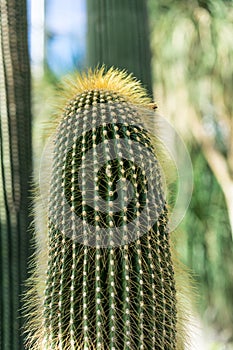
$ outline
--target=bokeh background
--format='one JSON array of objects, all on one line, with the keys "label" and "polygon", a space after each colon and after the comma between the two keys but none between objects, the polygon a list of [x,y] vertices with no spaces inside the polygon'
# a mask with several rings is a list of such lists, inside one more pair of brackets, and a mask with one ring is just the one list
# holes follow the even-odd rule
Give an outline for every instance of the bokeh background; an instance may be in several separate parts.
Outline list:
[{"label": "bokeh background", "polygon": [[[233,349],[233,114],[233,2],[229,0],[193,0],[189,1],[155,0],[148,0],[148,9],[150,25],[150,39],[152,55],[152,73],[155,99],[158,103],[160,113],[170,120],[185,142],[192,160],[194,177],[194,190],[190,205],[183,221],[178,229],[180,238],[176,241],[181,260],[189,267],[196,289],[196,302],[193,308],[193,319],[190,327],[193,339],[192,349],[226,350]],[[34,141],[34,159],[37,170],[43,145],[44,124],[50,117],[53,112],[53,100],[59,80],[68,73],[86,68],[87,8],[86,0],[59,0],[28,0],[29,12],[29,21],[30,51],[33,77]]]}]

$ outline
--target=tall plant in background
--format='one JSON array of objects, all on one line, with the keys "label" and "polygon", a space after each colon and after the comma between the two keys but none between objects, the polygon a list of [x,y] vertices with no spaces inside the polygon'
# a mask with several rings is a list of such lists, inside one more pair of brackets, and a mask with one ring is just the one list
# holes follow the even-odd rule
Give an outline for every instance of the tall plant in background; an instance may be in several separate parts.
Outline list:
[{"label": "tall plant in background", "polygon": [[0,2],[0,34],[1,38],[0,55],[0,159],[1,163],[0,174],[0,274],[1,278],[0,289],[0,349],[5,350],[16,350],[23,349],[23,343],[21,335],[22,321],[19,312],[21,295],[23,291],[23,286],[27,273],[27,259],[29,255],[29,236],[28,229],[30,221],[29,214],[29,195],[32,170],[31,143],[30,81],[30,73],[27,40],[27,25],[26,0],[9,0]]},{"label": "tall plant in background", "polygon": [[[229,267],[225,266],[225,257],[232,257],[233,205],[233,134],[232,101],[233,88],[232,79],[233,73],[232,69],[233,51],[232,38],[233,26],[232,17],[233,11],[232,2],[228,1],[207,0],[196,2],[173,2],[168,0],[164,1],[150,2],[151,14],[156,13],[156,20],[151,17],[153,29],[154,71],[158,88],[162,92],[161,99],[167,107],[165,111],[167,115],[171,115],[176,126],[184,136],[189,139],[192,146],[192,153],[197,169],[195,182],[203,186],[209,186],[209,201],[206,191],[195,191],[190,211],[199,223],[200,230],[198,234],[202,240],[197,240],[194,233],[187,237],[189,247],[192,247],[192,255],[195,250],[205,258],[203,260],[193,259],[193,265],[206,285],[209,295],[204,292],[205,308],[209,305],[207,296],[211,295],[212,304],[211,306],[212,314],[218,310],[218,320],[232,320],[232,296],[228,294],[232,284],[232,259],[228,260]],[[212,250],[219,251],[221,245],[221,251],[213,262]],[[219,210],[217,210],[214,192],[219,194]],[[224,267],[221,273],[216,273],[216,265]],[[204,159],[195,155],[195,149],[202,153]],[[220,298],[222,307],[220,309],[216,306]],[[206,279],[204,275],[206,270],[211,278]],[[207,204],[198,208],[197,202]],[[199,175],[205,168],[204,177]],[[220,228],[218,222],[225,222]],[[223,205],[222,193],[226,201]],[[215,212],[215,220],[210,219]],[[190,225],[187,218],[187,229]],[[222,293],[217,293],[220,289]],[[228,244],[222,243],[228,241]]]},{"label": "tall plant in background", "polygon": [[152,97],[151,60],[151,56],[149,40],[149,35],[146,0],[134,0],[133,2],[129,0],[120,0],[116,1],[112,0],[87,0],[88,20],[87,64],[88,66],[95,67],[99,64],[104,64],[108,67],[114,66],[134,74],[144,85]]}]

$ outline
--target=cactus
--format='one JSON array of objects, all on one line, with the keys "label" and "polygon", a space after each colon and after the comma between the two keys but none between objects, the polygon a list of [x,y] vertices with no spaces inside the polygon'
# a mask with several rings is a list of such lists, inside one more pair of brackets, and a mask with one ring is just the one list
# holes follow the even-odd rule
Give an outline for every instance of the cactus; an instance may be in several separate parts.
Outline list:
[{"label": "cactus", "polygon": [[[53,163],[50,178],[49,197],[45,208],[47,224],[45,231],[47,249],[39,249],[32,289],[28,298],[31,305],[29,327],[28,343],[30,349],[159,349],[167,350],[182,349],[177,343],[177,300],[167,218],[167,208],[164,196],[159,165],[153,140],[143,125],[142,115],[148,112],[150,101],[140,83],[126,73],[112,69],[107,72],[102,68],[76,77],[74,81],[68,85],[62,94],[66,101],[59,123],[52,138],[53,146]],[[46,265],[47,272],[44,277],[42,271]],[[38,234],[43,229],[39,227]]]},{"label": "cactus", "polygon": [[27,43],[27,23],[26,0],[8,0],[0,2],[0,145],[0,231],[0,349],[5,350],[20,350],[24,348],[21,329],[23,324],[23,319],[20,311],[21,305],[21,295],[24,291],[24,282],[27,277],[27,260],[31,254],[30,247],[31,232],[27,231],[33,218],[30,215],[32,164],[31,130],[30,71],[29,57]]},{"label": "cactus", "polygon": [[87,0],[88,27],[87,36],[87,66],[94,67],[99,64],[103,64],[108,67],[114,66],[126,70],[138,78],[145,86],[150,95],[153,96],[153,92],[151,68],[151,57],[149,27],[147,9],[147,0],[120,0],[116,1],[106,0]]}]

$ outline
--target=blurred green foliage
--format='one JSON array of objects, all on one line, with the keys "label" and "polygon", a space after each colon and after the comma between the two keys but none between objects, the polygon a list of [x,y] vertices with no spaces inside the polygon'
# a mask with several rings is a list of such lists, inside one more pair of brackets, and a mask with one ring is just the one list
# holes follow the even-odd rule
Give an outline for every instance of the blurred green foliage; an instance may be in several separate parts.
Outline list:
[{"label": "blurred green foliage", "polygon": [[189,127],[191,118],[197,117],[206,133],[213,138],[215,148],[224,159],[232,177],[231,151],[233,123],[232,114],[233,110],[232,98],[233,94],[233,41],[232,37],[233,29],[233,2],[216,0],[182,1],[159,0],[155,1],[149,0],[151,27],[152,36],[151,41],[153,53],[153,66],[155,86],[155,94],[159,100],[159,104],[166,106],[164,110],[171,118],[174,124],[182,134],[188,144],[194,171],[194,190],[191,203],[182,226],[184,237],[182,245],[178,247],[184,261],[192,270],[196,280],[199,297],[198,308],[208,325],[214,325],[219,333],[224,334],[225,342],[233,342],[233,244],[226,203],[222,189],[208,164],[208,160],[203,152],[202,145],[198,144]]},{"label": "blurred green foliage", "polygon": [[194,172],[194,191],[189,210],[188,210],[183,224],[183,228],[186,233],[186,237],[185,246],[180,247],[184,260],[191,268],[197,281],[197,287],[200,298],[199,310],[208,322],[212,322],[219,328],[230,328],[233,323],[233,298],[232,294],[233,288],[233,247],[230,229],[225,202],[222,192],[205,159],[199,147],[193,146],[190,150],[190,154],[192,159]]}]

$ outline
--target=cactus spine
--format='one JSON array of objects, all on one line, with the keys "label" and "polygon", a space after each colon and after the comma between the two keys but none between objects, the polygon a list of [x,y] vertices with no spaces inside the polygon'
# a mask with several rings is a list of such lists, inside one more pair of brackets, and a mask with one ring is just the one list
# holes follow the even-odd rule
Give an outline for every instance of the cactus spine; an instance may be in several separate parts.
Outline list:
[{"label": "cactus spine", "polygon": [[[160,171],[156,156],[156,150],[140,119],[141,108],[146,109],[149,101],[144,90],[136,80],[122,72],[111,69],[107,72],[101,69],[78,77],[74,83],[69,85],[65,95],[68,99],[53,139],[54,145],[53,160],[47,212],[48,254],[42,258],[43,252],[39,252],[38,267],[45,258],[47,266],[46,282],[43,287],[37,272],[34,279],[33,294],[38,305],[38,314],[33,328],[32,323],[30,338],[35,349],[161,349],[168,350],[177,349],[177,329],[176,294],[167,223],[167,210],[162,187]],[[145,170],[144,165],[148,157],[149,167]],[[41,289],[45,290],[42,304]],[[112,208],[116,202],[118,211]],[[127,185],[133,191],[127,192]],[[146,212],[141,222],[140,217]],[[149,200],[152,206],[147,206]]]}]

